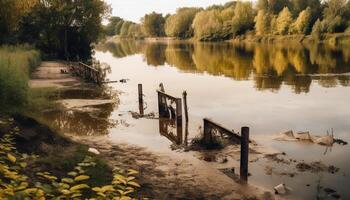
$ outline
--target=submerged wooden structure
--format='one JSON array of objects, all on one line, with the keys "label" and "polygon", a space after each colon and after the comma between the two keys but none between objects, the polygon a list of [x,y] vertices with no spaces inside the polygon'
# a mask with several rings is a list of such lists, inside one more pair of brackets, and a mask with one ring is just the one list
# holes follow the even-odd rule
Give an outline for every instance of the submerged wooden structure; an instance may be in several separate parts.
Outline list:
[{"label": "submerged wooden structure", "polygon": [[102,83],[102,79],[101,72],[95,68],[84,63],[80,62],[70,62],[69,64],[70,70],[73,74],[82,78],[88,81],[90,81],[99,85],[103,84]]}]

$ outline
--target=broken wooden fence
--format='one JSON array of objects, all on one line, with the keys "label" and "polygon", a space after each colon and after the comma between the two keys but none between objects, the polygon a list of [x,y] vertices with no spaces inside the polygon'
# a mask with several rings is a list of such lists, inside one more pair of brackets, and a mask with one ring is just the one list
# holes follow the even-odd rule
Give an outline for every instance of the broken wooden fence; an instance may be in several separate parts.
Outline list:
[{"label": "broken wooden fence", "polygon": [[210,120],[210,119],[205,118],[203,119],[204,125],[204,132],[203,137],[205,145],[209,145],[213,144],[215,135],[217,133],[219,133],[221,137],[225,136],[236,143],[241,145],[240,170],[240,179],[245,182],[247,181],[248,177],[248,166],[249,144],[249,127],[242,127],[241,130],[241,135],[236,134],[233,130],[230,130],[217,123]]},{"label": "broken wooden fence", "polygon": [[102,81],[101,79],[101,75],[100,71],[94,68],[93,67],[81,62],[71,62],[70,64],[69,62],[70,69],[72,72],[74,74],[86,80],[91,81],[99,85],[101,85]]},{"label": "broken wooden fence", "polygon": [[[167,118],[176,119],[176,121],[178,126],[181,125],[182,127],[182,100],[181,98],[177,98],[158,90],[158,103],[159,117],[162,118]],[[175,109],[173,105],[173,104],[175,104]]]}]

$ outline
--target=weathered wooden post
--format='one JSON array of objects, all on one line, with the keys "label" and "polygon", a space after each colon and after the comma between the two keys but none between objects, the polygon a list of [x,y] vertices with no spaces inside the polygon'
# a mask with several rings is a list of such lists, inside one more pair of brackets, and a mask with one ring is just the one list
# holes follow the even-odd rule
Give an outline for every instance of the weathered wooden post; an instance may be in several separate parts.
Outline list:
[{"label": "weathered wooden post", "polygon": [[248,164],[249,146],[249,127],[242,127],[241,130],[241,149],[240,168],[240,179],[245,182],[247,182],[248,178]]},{"label": "weathered wooden post", "polygon": [[204,136],[203,134],[205,144],[207,145],[211,145],[212,144],[212,140],[211,129],[209,126],[208,120],[205,117],[203,120],[204,127],[202,128],[204,128],[203,132]]},{"label": "weathered wooden post", "polygon": [[143,116],[144,114],[144,109],[143,105],[144,105],[143,101],[143,97],[142,84],[138,84],[138,93],[139,103],[139,107],[140,115]]},{"label": "weathered wooden post", "polygon": [[185,116],[185,120],[187,124],[189,120],[188,118],[188,114],[187,99],[187,92],[185,91],[184,90],[183,95],[184,106]]},{"label": "weathered wooden post", "polygon": [[182,100],[181,98],[177,98],[176,101],[176,114],[177,126],[182,126]]},{"label": "weathered wooden post", "polygon": [[166,117],[166,109],[165,111],[166,107],[165,109],[166,106],[164,102],[164,99],[163,92],[159,91],[157,91],[158,93],[158,104],[159,118]]}]

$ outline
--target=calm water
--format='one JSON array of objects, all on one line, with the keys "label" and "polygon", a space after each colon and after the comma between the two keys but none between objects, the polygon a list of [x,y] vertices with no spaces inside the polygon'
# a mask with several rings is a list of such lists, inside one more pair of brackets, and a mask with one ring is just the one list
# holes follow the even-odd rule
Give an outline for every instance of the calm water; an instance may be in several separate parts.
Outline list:
[{"label": "calm water", "polygon": [[[137,84],[142,82],[146,107],[145,113],[157,113],[157,91],[159,83],[163,83],[167,93],[180,98],[183,91],[187,90],[190,122],[188,134],[182,136],[189,141],[198,134],[198,127],[202,126],[202,118],[208,117],[231,129],[238,130],[243,126],[249,126],[251,130],[251,137],[261,143],[284,152],[290,157],[308,162],[321,161],[328,165],[332,164],[341,169],[337,174],[321,173],[299,173],[294,177],[275,175],[265,175],[264,166],[272,163],[262,160],[250,165],[252,175],[249,181],[271,188],[282,181],[294,189],[291,198],[316,199],[317,191],[317,184],[337,190],[343,199],[350,199],[350,192],[347,188],[350,183],[350,172],[349,145],[343,146],[335,145],[325,153],[326,148],[315,144],[273,141],[270,136],[287,130],[300,131],[309,131],[315,135],[325,135],[327,130],[334,128],[335,137],[350,141],[350,47],[314,46],[288,45],[235,45],[228,43],[187,43],[183,42],[161,43],[150,43],[131,41],[122,41],[118,43],[107,43],[97,47],[95,58],[111,66],[111,73],[107,75],[109,80],[129,79],[126,83],[113,83],[109,85],[114,89],[119,91],[120,105],[109,109],[98,118],[101,122],[102,128],[97,122],[89,123],[87,116],[78,118],[84,119],[91,133],[108,134],[112,140],[125,141],[161,151],[168,151],[179,141],[171,125],[154,119],[134,119],[129,112],[138,112]],[[273,163],[273,166],[281,171],[296,172],[295,168],[287,165]],[[163,134],[164,127],[175,134]],[[107,125],[112,120],[115,126]]]}]

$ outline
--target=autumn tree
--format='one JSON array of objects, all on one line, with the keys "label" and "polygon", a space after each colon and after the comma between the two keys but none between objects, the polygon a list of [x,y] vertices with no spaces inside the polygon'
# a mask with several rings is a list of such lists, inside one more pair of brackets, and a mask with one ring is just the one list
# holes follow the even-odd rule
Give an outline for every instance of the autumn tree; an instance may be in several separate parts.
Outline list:
[{"label": "autumn tree", "polygon": [[250,2],[238,2],[234,10],[234,16],[232,20],[232,26],[233,34],[236,35],[244,33],[248,30],[250,30],[254,28],[254,22],[255,12],[252,6],[252,3]]},{"label": "autumn tree", "polygon": [[165,26],[165,32],[167,36],[182,38],[188,38],[193,36],[193,30],[191,26],[194,18],[196,14],[201,10],[197,8],[181,8],[177,10],[176,14],[169,16],[166,21]]},{"label": "autumn tree", "polygon": [[129,29],[130,27],[133,23],[129,21],[124,21],[123,25],[121,26],[120,35],[122,37],[128,37],[129,33]]},{"label": "autumn tree", "polygon": [[291,32],[293,33],[302,34],[306,34],[308,31],[310,23],[311,17],[311,10],[308,6],[308,8],[304,10],[301,12],[300,13],[298,17],[295,21],[291,26]]},{"label": "autumn tree", "polygon": [[269,18],[269,14],[264,10],[259,10],[257,15],[254,20],[255,22],[255,30],[257,35],[263,35],[268,34],[270,30],[269,31],[270,27],[269,25],[270,23]]},{"label": "autumn tree", "polygon": [[141,19],[142,25],[143,30],[146,36],[153,37],[157,37],[164,36],[165,34],[164,27],[165,21],[164,17],[160,14],[155,12],[151,12],[153,13],[147,14]]},{"label": "autumn tree", "polygon": [[257,10],[263,10],[267,12],[269,8],[269,1],[267,0],[258,0],[257,3]]},{"label": "autumn tree", "polygon": [[130,37],[136,39],[140,39],[144,37],[144,35],[142,31],[141,25],[140,24],[136,24],[134,23],[130,25],[128,31],[128,37]]},{"label": "autumn tree", "polygon": [[311,34],[314,39],[316,40],[320,40],[322,32],[322,28],[321,21],[318,19],[314,25],[313,25]]},{"label": "autumn tree", "polygon": [[221,39],[221,35],[220,34],[223,27],[223,25],[222,21],[220,17],[220,11],[215,9],[211,9],[213,10],[207,10],[199,12],[194,19],[193,22],[192,26],[194,30],[194,36],[199,40],[216,40]]},{"label": "autumn tree", "polygon": [[286,6],[279,14],[277,18],[276,25],[278,35],[279,34],[284,35],[288,33],[290,25],[293,19],[292,20],[292,16],[288,8]]}]

